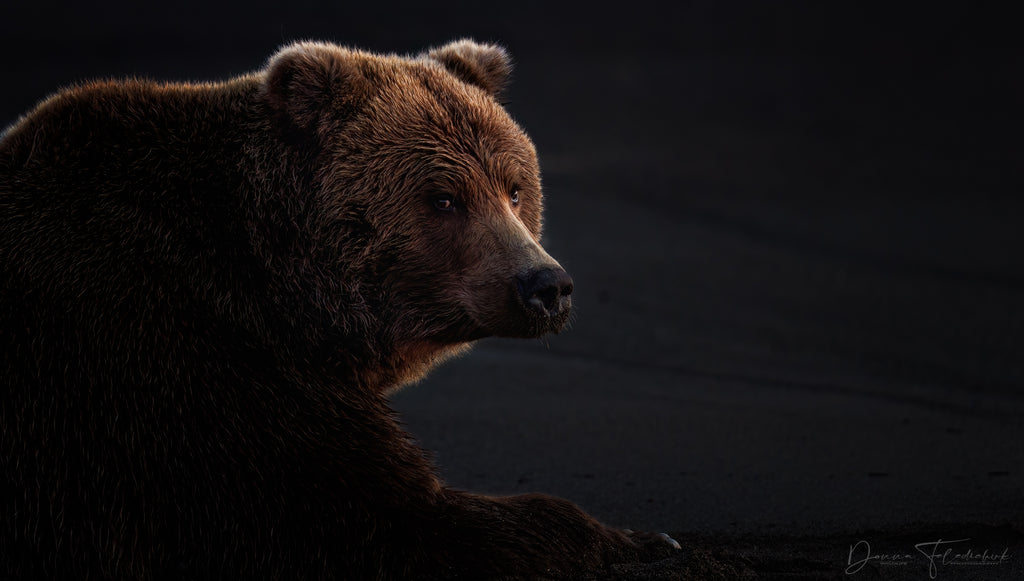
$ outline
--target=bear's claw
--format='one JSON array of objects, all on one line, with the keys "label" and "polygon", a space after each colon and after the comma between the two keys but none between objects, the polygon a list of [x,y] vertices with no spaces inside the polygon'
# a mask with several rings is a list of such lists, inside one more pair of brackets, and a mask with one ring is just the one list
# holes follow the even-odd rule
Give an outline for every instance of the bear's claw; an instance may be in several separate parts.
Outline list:
[{"label": "bear's claw", "polygon": [[679,543],[666,533],[654,533],[636,532],[630,529],[623,529],[623,531],[630,539],[633,543],[638,545],[665,544],[677,550],[683,549]]},{"label": "bear's claw", "polygon": [[665,542],[674,548],[674,549],[681,550],[681,545],[675,540],[665,533],[658,533],[658,537],[662,538]]}]

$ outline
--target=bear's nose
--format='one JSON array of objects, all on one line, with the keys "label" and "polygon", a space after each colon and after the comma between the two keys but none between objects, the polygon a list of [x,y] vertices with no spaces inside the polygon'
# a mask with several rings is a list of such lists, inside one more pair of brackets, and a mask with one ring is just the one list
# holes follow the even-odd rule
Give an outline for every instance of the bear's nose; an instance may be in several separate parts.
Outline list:
[{"label": "bear's nose", "polygon": [[570,307],[570,296],[573,291],[573,280],[565,270],[559,267],[548,267],[535,270],[518,276],[519,292],[525,306],[539,315],[547,317],[556,317]]}]

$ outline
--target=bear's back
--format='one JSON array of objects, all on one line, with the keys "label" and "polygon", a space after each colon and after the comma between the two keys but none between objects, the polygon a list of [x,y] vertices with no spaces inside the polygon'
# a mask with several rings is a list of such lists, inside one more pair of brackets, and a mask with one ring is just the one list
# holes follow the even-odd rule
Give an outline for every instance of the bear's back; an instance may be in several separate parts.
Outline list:
[{"label": "bear's back", "polygon": [[246,129],[240,92],[255,89],[236,82],[232,87],[205,85],[165,85],[134,81],[97,83],[56,94],[10,129],[0,141],[0,257],[5,279],[58,295],[64,286],[81,296],[95,279],[98,292],[109,292],[110,282],[131,276],[138,282],[158,272],[184,273],[201,271],[203,256],[231,248],[231,238],[244,238],[238,201],[234,196],[244,188],[238,167]]}]

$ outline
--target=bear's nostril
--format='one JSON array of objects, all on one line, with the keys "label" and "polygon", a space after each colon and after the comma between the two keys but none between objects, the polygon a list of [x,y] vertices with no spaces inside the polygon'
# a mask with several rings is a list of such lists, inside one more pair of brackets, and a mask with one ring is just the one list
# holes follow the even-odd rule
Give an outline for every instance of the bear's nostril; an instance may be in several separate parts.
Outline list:
[{"label": "bear's nostril", "polygon": [[557,316],[564,309],[568,307],[568,300],[562,301],[573,292],[573,280],[564,269],[556,267],[539,269],[520,277],[519,288],[522,300],[527,307],[544,316]]}]

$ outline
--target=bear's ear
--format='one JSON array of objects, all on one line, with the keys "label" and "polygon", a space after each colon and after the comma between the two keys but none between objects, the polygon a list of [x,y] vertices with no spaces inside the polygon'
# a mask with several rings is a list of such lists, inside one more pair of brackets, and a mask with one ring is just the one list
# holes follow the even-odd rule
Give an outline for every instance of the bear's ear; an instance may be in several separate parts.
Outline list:
[{"label": "bear's ear", "polygon": [[325,43],[303,42],[284,47],[270,59],[264,79],[263,93],[269,105],[291,125],[300,130],[318,132],[329,131],[338,121],[342,121],[352,113],[367,96],[369,85],[360,70],[358,53]]},{"label": "bear's ear", "polygon": [[492,95],[498,95],[504,88],[511,74],[512,69],[511,60],[504,48],[491,44],[480,44],[468,39],[462,39],[429,51],[425,56],[440,63],[451,73],[465,82],[479,86]]}]

